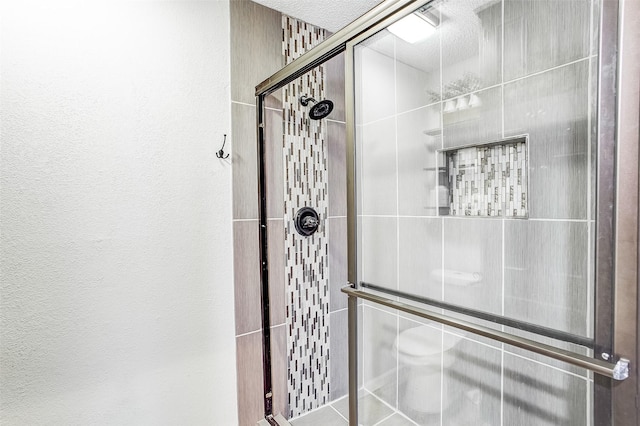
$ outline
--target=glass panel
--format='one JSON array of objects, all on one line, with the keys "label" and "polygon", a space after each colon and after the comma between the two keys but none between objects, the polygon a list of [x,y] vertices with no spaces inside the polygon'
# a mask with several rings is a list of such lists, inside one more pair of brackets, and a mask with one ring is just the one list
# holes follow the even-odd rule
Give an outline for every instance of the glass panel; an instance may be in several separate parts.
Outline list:
[{"label": "glass panel", "polygon": [[[594,198],[596,157],[595,120],[597,76],[597,2],[590,0],[443,0],[431,2],[409,15],[422,21],[421,34],[408,42],[403,19],[354,46],[359,281],[589,338],[593,336]],[[364,304],[364,391],[418,424],[466,424],[581,425],[591,423],[591,375],[584,370],[521,350]],[[589,355],[590,349],[444,311],[460,318]]]}]

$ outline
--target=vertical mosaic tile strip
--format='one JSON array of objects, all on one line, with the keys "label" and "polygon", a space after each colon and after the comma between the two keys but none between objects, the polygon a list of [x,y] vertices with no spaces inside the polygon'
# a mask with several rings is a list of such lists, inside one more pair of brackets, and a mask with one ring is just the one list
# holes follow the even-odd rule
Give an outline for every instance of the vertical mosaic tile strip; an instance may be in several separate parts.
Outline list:
[{"label": "vertical mosaic tile strip", "polygon": [[[303,108],[298,99],[303,94],[318,100],[324,99],[324,67],[320,66],[283,88],[283,105],[284,129],[283,148],[285,180],[284,185],[286,290],[286,315],[288,358],[288,396],[289,418],[295,417],[329,402],[329,373],[330,369],[329,330],[329,319],[328,244],[325,225],[328,212],[328,191],[327,158],[325,143],[325,123],[321,120],[309,120],[308,113],[310,106]],[[287,16],[283,16],[283,54],[287,64],[323,40],[325,36],[324,30]],[[319,214],[321,223],[317,232],[309,237],[303,237],[296,232],[293,220],[298,209],[306,206],[314,208]]]},{"label": "vertical mosaic tile strip", "polygon": [[450,195],[450,215],[457,216],[482,216],[527,217],[527,154],[526,143],[522,138],[515,142],[470,147],[446,152]]}]

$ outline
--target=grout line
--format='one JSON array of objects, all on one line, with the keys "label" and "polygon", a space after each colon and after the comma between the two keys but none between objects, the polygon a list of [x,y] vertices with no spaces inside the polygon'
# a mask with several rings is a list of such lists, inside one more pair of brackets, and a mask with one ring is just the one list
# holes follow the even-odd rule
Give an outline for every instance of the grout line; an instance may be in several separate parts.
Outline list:
[{"label": "grout line", "polygon": [[[394,99],[394,120],[395,142],[395,169],[396,191],[395,216],[399,217],[399,158],[398,135],[398,83],[398,76],[397,65],[398,61],[397,54],[397,39],[394,37]],[[396,219],[396,277],[396,282],[395,289],[400,290],[400,221]],[[396,367],[396,387],[395,410],[397,410],[399,402],[399,354],[397,345],[395,349]],[[400,318],[399,311],[396,311],[396,339],[399,339],[400,329]]]},{"label": "grout line", "polygon": [[329,406],[333,411],[334,411],[342,418],[346,421],[348,422],[348,418],[347,418],[339,411],[333,406],[333,404],[343,398],[345,397],[343,397],[339,399],[330,403]]},{"label": "grout line", "polygon": [[248,103],[237,101],[232,100],[231,103],[234,104],[248,106],[255,108],[257,107],[255,106],[257,105]]},{"label": "grout line", "polygon": [[372,425],[375,426],[383,425],[381,424],[395,415],[396,411],[394,410],[392,413],[385,417],[384,417],[377,422]]},{"label": "grout line", "polygon": [[518,354],[505,349],[503,353],[526,360],[531,362],[557,371],[587,381],[589,380],[588,376],[584,376],[573,372],[571,372],[555,366]]},{"label": "grout line", "polygon": [[[505,301],[506,297],[505,290],[505,274],[506,266],[505,262],[506,254],[506,223],[504,219],[502,220],[501,235],[502,244],[501,249],[501,310],[501,315],[505,317]],[[504,331],[504,325],[502,325],[502,331]]]},{"label": "grout line", "polygon": [[[592,217],[592,192],[595,188],[592,185],[592,172],[591,167],[593,163],[592,158],[594,154],[591,149],[592,141],[593,112],[592,109],[592,91],[594,75],[592,73],[592,60],[590,59],[588,66],[588,88],[587,92],[588,98],[587,124],[588,122],[587,143],[587,218],[590,221]],[[595,293],[593,283],[595,275],[592,270],[591,248],[594,236],[592,232],[592,227],[589,223],[587,227],[587,300],[587,313],[595,313],[594,305]],[[589,55],[593,50],[594,11],[594,1],[592,1],[590,10]],[[594,329],[593,322],[590,317],[593,315],[588,314],[585,319],[586,323],[586,328],[591,336],[594,334]],[[587,418],[590,418],[589,411],[589,404],[587,404]],[[586,395],[589,396],[589,391]]]},{"label": "grout line", "polygon": [[346,126],[346,121],[334,120],[335,119],[326,118],[326,121],[329,122],[340,124],[345,124]]},{"label": "grout line", "polygon": [[403,215],[387,215],[365,214],[361,214],[357,217],[368,218],[398,218],[421,219],[439,219],[441,218],[447,220],[471,220],[478,219],[500,221],[518,221],[541,222],[551,222],[574,223],[590,223],[592,219],[578,219],[562,218],[558,219],[550,218],[513,218],[501,216],[459,216],[445,215],[439,216],[427,215],[423,216]]},{"label": "grout line", "polygon": [[235,336],[236,338],[240,337],[244,337],[249,335],[257,333],[261,333],[262,331],[261,327],[260,329],[259,329],[252,331],[240,334],[238,334]]},{"label": "grout line", "polygon": [[504,425],[504,356],[505,352],[504,347],[504,342],[501,346],[501,367],[500,378],[501,382],[500,387],[500,425]]}]

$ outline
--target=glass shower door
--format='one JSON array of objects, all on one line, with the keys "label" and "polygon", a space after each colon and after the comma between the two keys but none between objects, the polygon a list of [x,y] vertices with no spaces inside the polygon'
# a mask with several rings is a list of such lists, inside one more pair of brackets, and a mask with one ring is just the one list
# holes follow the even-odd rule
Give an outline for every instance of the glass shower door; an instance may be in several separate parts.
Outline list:
[{"label": "glass shower door", "polygon": [[[488,327],[591,356],[594,343],[595,217],[597,141],[596,125],[600,2],[596,0],[442,0],[427,3],[393,24],[354,45],[358,286],[369,291]],[[593,375],[586,370],[469,333],[365,302],[361,308],[363,339],[361,354],[363,392],[398,416],[419,424],[542,425],[583,425],[593,423]]]}]

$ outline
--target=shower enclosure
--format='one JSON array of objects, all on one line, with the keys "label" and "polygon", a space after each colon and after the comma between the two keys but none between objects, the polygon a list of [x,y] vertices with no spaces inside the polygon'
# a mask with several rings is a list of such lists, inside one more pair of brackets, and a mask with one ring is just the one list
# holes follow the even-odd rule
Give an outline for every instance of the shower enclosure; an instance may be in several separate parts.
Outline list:
[{"label": "shower enclosure", "polygon": [[[638,312],[634,282],[620,278],[623,271],[638,268],[615,257],[621,232],[637,232],[636,224],[616,220],[624,211],[620,200],[632,195],[616,190],[616,177],[624,171],[615,154],[625,150],[624,140],[616,137],[618,36],[619,4],[611,0],[387,0],[322,43],[315,28],[304,34],[298,22],[288,28],[303,35],[291,47],[315,39],[319,44],[257,87],[260,178],[263,312],[266,417],[274,425],[277,412],[291,419],[341,398],[349,390],[342,409],[350,424],[383,422],[370,416],[372,400],[399,424],[562,425],[627,424],[636,389],[636,348],[619,337],[637,339],[635,324],[621,321],[621,312]],[[284,280],[285,294],[272,295],[272,280]],[[285,260],[274,263],[269,255],[275,245]],[[275,333],[275,322],[285,325]]]}]

